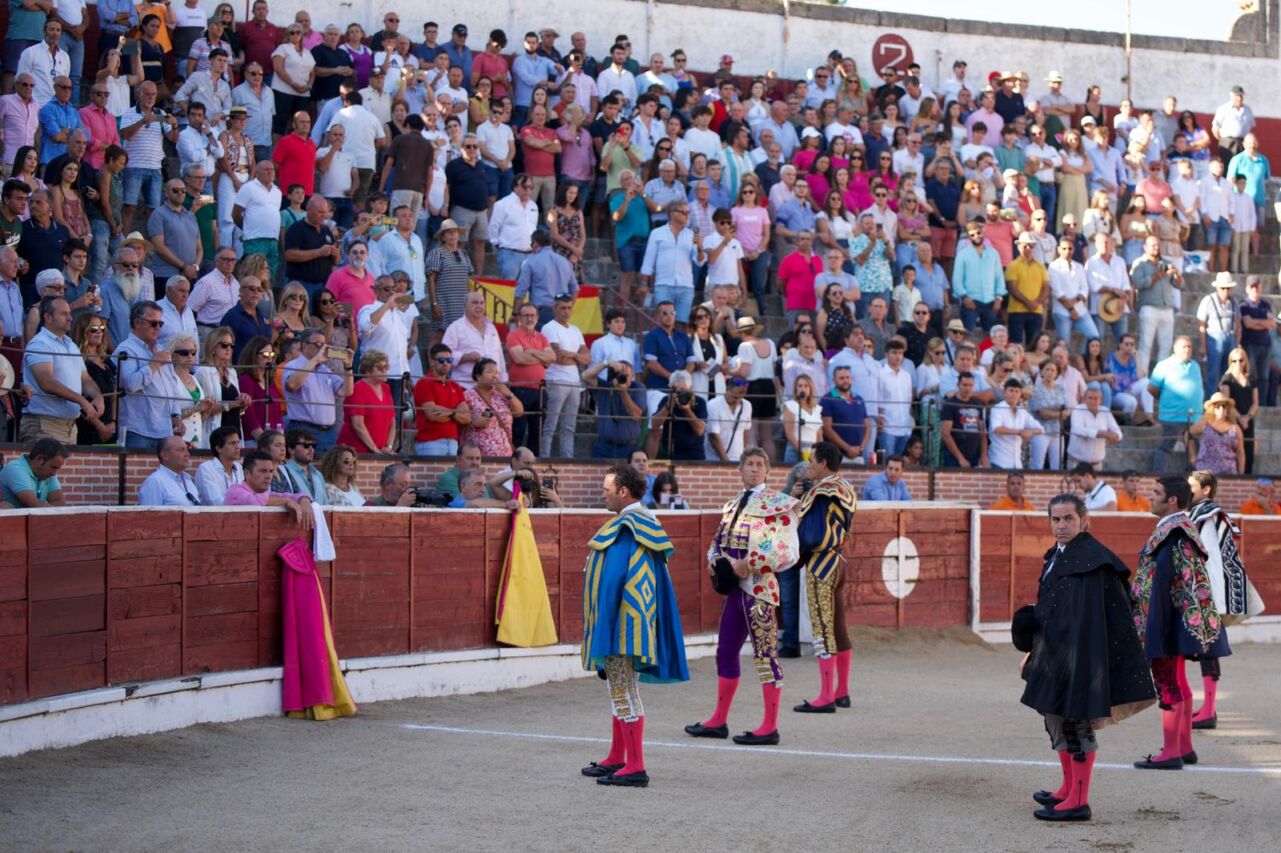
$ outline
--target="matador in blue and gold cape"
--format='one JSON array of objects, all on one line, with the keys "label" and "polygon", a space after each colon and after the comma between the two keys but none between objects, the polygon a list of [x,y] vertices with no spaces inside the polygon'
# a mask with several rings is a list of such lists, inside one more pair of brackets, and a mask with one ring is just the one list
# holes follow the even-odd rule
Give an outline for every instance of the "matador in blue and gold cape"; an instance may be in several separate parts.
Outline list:
[{"label": "matador in blue and gold cape", "polygon": [[589,542],[583,598],[584,637],[581,657],[585,670],[605,670],[607,657],[629,657],[641,680],[655,684],[689,680],[681,621],[674,590],[666,564],[674,549],[659,520],[635,503],[606,523]]}]

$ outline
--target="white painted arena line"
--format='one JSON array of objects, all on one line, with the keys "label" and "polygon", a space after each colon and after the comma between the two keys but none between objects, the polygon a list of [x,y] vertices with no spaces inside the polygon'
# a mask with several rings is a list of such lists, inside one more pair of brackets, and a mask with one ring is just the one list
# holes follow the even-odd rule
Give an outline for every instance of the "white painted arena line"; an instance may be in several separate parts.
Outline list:
[{"label": "white painted arena line", "polygon": [[[803,757],[895,763],[914,763],[1059,768],[1058,762],[1012,759],[841,752],[790,749],[771,746],[756,746],[732,744],[716,745],[694,741],[684,742],[647,741],[644,747],[696,750],[731,751]],[[401,728],[417,731],[563,742],[609,744],[610,740],[605,738],[490,730],[423,724],[403,723]],[[1184,772],[1266,775],[1281,776],[1281,767],[1216,767],[1196,765],[1184,767]],[[1118,764],[1104,763],[1095,766],[1101,769],[1138,770],[1130,764]]]}]

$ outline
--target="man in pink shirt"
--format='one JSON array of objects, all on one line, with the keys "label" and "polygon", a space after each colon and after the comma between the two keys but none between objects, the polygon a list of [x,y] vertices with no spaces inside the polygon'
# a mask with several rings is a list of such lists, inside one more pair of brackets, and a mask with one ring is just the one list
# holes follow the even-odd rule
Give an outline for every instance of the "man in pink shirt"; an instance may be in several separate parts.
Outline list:
[{"label": "man in pink shirt", "polygon": [[110,92],[105,82],[95,80],[90,90],[90,104],[79,110],[82,123],[89,136],[90,142],[83,160],[96,171],[103,169],[107,147],[121,144],[115,117],[105,108]]},{"label": "man in pink shirt", "polygon": [[1144,196],[1146,204],[1146,210],[1149,216],[1159,216],[1161,212],[1165,199],[1170,198],[1173,191],[1171,185],[1165,181],[1161,162],[1155,162],[1147,164],[1147,177],[1137,183],[1135,187],[1135,194]]},{"label": "man in pink shirt", "polygon": [[231,486],[226,493],[223,502],[223,506],[284,506],[293,511],[296,521],[304,531],[310,531],[314,522],[310,498],[304,494],[270,493],[271,481],[275,471],[275,464],[270,454],[262,450],[253,450],[243,458],[244,481]]},{"label": "man in pink shirt", "polygon": [[803,313],[812,313],[816,308],[815,278],[823,271],[823,260],[812,252],[814,233],[808,229],[803,229],[796,233],[796,251],[783,258],[778,269],[778,280],[785,297],[786,312],[789,326],[794,326],[796,317]]},{"label": "man in pink shirt", "polygon": [[348,305],[351,318],[357,317],[362,309],[375,301],[374,288],[375,277],[366,268],[368,257],[368,247],[364,242],[356,241],[351,243],[347,251],[347,263],[334,269],[327,280],[326,287],[339,302]]},{"label": "man in pink shirt", "polygon": [[34,144],[35,134],[39,124],[39,106],[33,98],[34,82],[30,74],[23,73],[16,76],[14,93],[0,97],[0,126],[3,130],[4,152],[5,163],[11,166],[19,148]]}]

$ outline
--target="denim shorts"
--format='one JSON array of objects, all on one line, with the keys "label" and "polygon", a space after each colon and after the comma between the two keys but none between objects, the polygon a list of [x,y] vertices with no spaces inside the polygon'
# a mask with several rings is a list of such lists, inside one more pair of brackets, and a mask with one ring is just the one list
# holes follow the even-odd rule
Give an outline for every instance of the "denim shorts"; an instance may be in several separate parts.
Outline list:
[{"label": "denim shorts", "polygon": [[1217,220],[1211,220],[1210,225],[1204,228],[1205,234],[1205,241],[1208,246],[1230,246],[1232,229],[1229,220],[1225,217]]},{"label": "denim shorts", "polygon": [[163,177],[161,170],[130,167],[126,166],[122,174],[123,190],[123,203],[132,206],[139,206],[140,200],[143,205],[154,209],[161,206]]},{"label": "denim shorts", "polygon": [[677,323],[687,323],[693,303],[695,290],[691,287],[682,287],[674,285],[656,284],[654,288],[655,305],[664,301],[669,301],[673,303]]},{"label": "denim shorts", "polygon": [[627,273],[639,272],[642,265],[647,245],[647,238],[633,238],[623,245],[617,248],[617,252],[621,271]]}]

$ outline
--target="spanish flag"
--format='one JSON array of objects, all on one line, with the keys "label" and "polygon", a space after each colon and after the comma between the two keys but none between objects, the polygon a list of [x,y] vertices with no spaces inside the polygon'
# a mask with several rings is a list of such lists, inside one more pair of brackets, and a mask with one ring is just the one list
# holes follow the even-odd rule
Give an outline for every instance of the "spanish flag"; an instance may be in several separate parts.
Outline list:
[{"label": "spanish flag", "polygon": [[497,599],[496,610],[497,638],[499,642],[518,647],[531,647],[557,644],[558,639],[542,567],[528,513],[523,504],[513,512],[512,526]]},{"label": "spanish flag", "polygon": [[[600,286],[582,285],[579,289],[569,322],[578,328],[589,343],[604,332],[601,309]],[[473,289],[480,288],[486,295],[486,316],[501,328],[511,321],[510,309],[514,302],[515,281],[477,276],[473,281]]]}]

